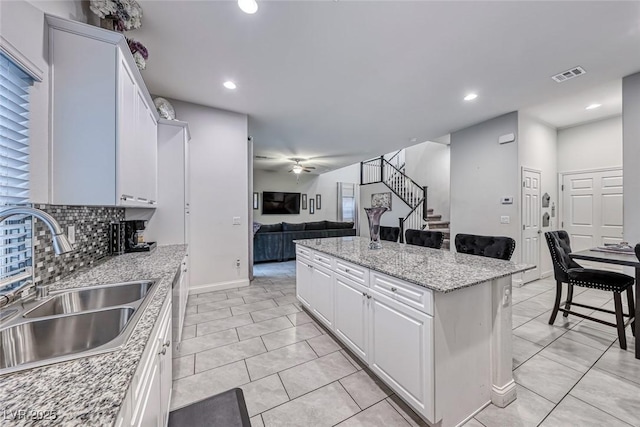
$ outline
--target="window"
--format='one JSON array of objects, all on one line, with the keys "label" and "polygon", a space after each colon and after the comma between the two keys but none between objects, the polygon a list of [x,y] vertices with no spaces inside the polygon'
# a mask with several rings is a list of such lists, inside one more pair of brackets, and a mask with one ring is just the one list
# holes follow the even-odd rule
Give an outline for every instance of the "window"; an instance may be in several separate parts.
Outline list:
[{"label": "window", "polygon": [[[0,53],[0,207],[8,205],[23,205],[29,202],[29,147],[28,140],[29,118],[29,89],[33,82],[31,77],[4,55]],[[32,265],[32,217],[13,217],[0,224],[0,292],[16,287],[31,277]]]},{"label": "window", "polygon": [[338,221],[351,222],[357,223],[358,204],[357,199],[357,189],[356,184],[346,183],[339,182],[338,185]]}]

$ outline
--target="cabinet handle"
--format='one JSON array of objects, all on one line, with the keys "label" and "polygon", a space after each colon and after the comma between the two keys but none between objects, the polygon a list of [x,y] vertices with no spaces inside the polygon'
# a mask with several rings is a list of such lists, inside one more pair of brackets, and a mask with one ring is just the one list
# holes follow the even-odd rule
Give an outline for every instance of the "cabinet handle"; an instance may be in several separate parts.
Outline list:
[{"label": "cabinet handle", "polygon": [[165,355],[167,350],[166,351],[166,347],[162,349],[163,350],[159,352],[158,355]]},{"label": "cabinet handle", "polygon": [[313,266],[309,264],[308,265],[309,268],[313,269]]},{"label": "cabinet handle", "polygon": [[391,287],[391,291],[394,292],[398,291],[397,290],[397,288],[393,287]]},{"label": "cabinet handle", "polygon": [[169,347],[171,342],[169,341],[171,340],[167,340],[163,345],[165,347]]},{"label": "cabinet handle", "polygon": [[148,204],[155,205],[156,203],[156,201],[154,200],[150,200],[149,199]]},{"label": "cabinet handle", "polygon": [[349,267],[348,269],[347,267],[345,270],[346,273],[349,273],[350,271]]},{"label": "cabinet handle", "polygon": [[371,295],[367,294],[367,299],[371,299],[373,297]]},{"label": "cabinet handle", "polygon": [[137,199],[139,202],[148,203],[149,201],[148,199],[144,198],[142,198],[138,197]]},{"label": "cabinet handle", "polygon": [[121,200],[125,201],[131,199],[135,198],[134,197],[129,195],[122,194],[121,196]]},{"label": "cabinet handle", "polygon": [[363,297],[367,296],[366,292],[363,291],[362,293]]}]

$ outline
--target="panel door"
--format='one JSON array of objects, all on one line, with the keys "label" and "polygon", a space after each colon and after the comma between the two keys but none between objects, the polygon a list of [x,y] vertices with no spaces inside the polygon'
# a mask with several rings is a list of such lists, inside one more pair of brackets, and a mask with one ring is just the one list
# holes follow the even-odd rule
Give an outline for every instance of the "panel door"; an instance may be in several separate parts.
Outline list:
[{"label": "panel door", "polygon": [[312,279],[312,267],[309,261],[296,260],[296,294],[299,300],[307,307],[311,307]]},{"label": "panel door", "polygon": [[322,321],[329,329],[334,330],[334,275],[329,269],[320,268],[316,266],[313,270],[312,276],[313,286],[312,290],[313,312],[321,322]]},{"label": "panel door", "polygon": [[382,378],[417,411],[423,414],[428,419],[434,419],[434,408],[435,404],[434,391],[433,318],[427,315],[375,292],[369,291],[374,296],[370,300],[369,365],[373,372]]},{"label": "panel door", "polygon": [[541,248],[540,244],[541,228],[541,175],[539,171],[535,171],[523,169],[522,174],[523,189],[522,194],[522,222],[523,226],[522,235],[522,247],[521,258],[523,263],[537,266],[533,269],[528,271],[523,274],[523,281],[526,283],[539,279],[541,274],[540,261],[540,252]]},{"label": "panel door", "polygon": [[622,170],[617,170],[579,173],[573,174],[565,174],[563,178],[563,191],[562,220],[561,227],[567,231],[571,238],[572,250],[577,251],[603,245],[609,243],[620,243],[623,238],[623,185]]},{"label": "panel door", "polygon": [[[172,357],[171,334],[172,333],[170,319],[171,321],[171,313],[170,310],[167,314],[165,332],[160,346],[161,350],[159,356],[160,384],[161,426],[165,426],[168,425],[168,421],[170,404],[170,399],[172,387]],[[162,354],[165,349],[166,353]]]},{"label": "panel door", "polygon": [[134,152],[135,154],[135,160],[134,169],[123,171],[127,175],[133,175],[136,182],[136,190],[135,195],[139,205],[147,204],[151,200],[150,196],[151,176],[150,166],[149,133],[149,126],[148,121],[149,111],[142,93],[136,89],[136,136]]},{"label": "panel door", "polygon": [[346,346],[364,361],[368,361],[368,332],[369,318],[368,320],[367,288],[347,278],[340,275],[336,275],[335,280],[335,313],[334,330],[337,336],[342,339]]},{"label": "panel door", "polygon": [[137,103],[138,91],[132,74],[125,61],[121,58],[119,68],[118,83],[119,87],[118,108],[118,123],[117,166],[118,192],[117,196],[120,205],[135,205],[135,198],[138,192],[138,185],[139,181],[136,175],[138,157],[139,153],[137,147]]}]

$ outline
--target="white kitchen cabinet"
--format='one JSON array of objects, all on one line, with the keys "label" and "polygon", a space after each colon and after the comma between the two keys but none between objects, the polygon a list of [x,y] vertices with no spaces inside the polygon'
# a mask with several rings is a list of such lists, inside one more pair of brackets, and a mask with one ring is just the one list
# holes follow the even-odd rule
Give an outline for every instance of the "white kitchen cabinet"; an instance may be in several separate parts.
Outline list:
[{"label": "white kitchen cabinet", "polygon": [[311,295],[312,310],[316,317],[330,329],[334,330],[334,275],[332,271],[326,268],[316,264],[312,270],[311,283],[312,284]]},{"label": "white kitchen cabinet", "polygon": [[50,92],[51,98],[51,204],[147,207],[155,207],[157,199],[157,112],[122,34],[48,15],[46,19],[49,27],[49,58],[51,66]]},{"label": "white kitchen cabinet", "polygon": [[310,260],[306,260],[303,258],[296,259],[296,287],[297,297],[307,308],[311,308],[312,292],[312,277],[313,267]]},{"label": "white kitchen cabinet", "polygon": [[429,419],[434,420],[434,391],[433,318],[391,298],[370,290],[371,298],[368,298],[369,310],[369,352],[368,363],[373,372],[394,388],[395,392],[409,402]]},{"label": "white kitchen cabinet", "polygon": [[335,314],[334,329],[335,333],[349,349],[364,361],[368,361],[368,352],[367,348],[368,344],[369,314],[367,298],[367,294],[368,288],[356,282],[352,279],[337,274],[335,277],[334,298]]}]

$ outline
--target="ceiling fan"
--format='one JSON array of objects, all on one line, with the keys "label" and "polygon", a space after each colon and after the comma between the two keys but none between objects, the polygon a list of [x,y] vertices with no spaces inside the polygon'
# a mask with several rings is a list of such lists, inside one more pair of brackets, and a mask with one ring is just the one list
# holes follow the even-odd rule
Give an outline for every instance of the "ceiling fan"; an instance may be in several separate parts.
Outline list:
[{"label": "ceiling fan", "polygon": [[292,169],[287,172],[291,173],[292,172],[297,175],[301,174],[303,171],[308,173],[312,171],[310,170],[316,169],[315,167],[311,166],[304,166],[300,164],[301,159],[290,159],[296,162],[295,163],[292,168]]}]

